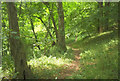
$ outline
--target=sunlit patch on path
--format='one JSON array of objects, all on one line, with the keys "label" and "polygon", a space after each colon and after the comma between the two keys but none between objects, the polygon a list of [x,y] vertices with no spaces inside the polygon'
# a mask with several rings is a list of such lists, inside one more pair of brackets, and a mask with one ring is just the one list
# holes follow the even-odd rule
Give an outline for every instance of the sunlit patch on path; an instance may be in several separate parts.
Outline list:
[{"label": "sunlit patch on path", "polygon": [[57,78],[60,79],[64,79],[68,76],[72,76],[72,74],[78,71],[79,69],[80,71],[80,65],[81,67],[80,63],[79,59],[80,61],[80,57],[79,53],[80,55],[80,50],[75,48],[72,48],[73,52],[73,54],[76,56],[74,58],[76,59],[70,63],[72,64],[64,64],[62,67],[66,68],[59,73],[61,75]]}]

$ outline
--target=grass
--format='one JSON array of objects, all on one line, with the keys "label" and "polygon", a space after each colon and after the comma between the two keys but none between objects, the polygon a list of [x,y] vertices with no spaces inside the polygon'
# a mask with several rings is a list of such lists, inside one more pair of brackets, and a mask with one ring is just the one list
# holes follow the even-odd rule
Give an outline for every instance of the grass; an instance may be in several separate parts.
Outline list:
[{"label": "grass", "polygon": [[110,31],[106,32],[99,34],[93,36],[85,39],[84,41],[82,40],[80,40],[76,42],[72,43],[72,46],[75,48],[81,48],[81,46],[84,50],[84,48],[88,48],[96,46],[99,46],[97,45],[103,43],[101,42],[106,42],[106,43],[110,41],[112,39],[116,39],[118,35],[117,32],[118,31]]},{"label": "grass", "polygon": [[49,57],[45,56],[41,56],[40,58],[36,59],[32,59],[27,63],[30,65],[33,72],[36,78],[39,79],[39,78],[42,79],[55,79],[58,75],[59,77],[59,71],[60,73],[62,69],[66,69],[62,66],[65,64],[69,64],[72,60],[68,59],[58,58],[50,56]]},{"label": "grass", "polygon": [[[27,54],[28,52],[27,60],[28,58],[28,64],[30,67],[36,79],[58,79],[56,78],[60,76],[60,72],[68,67],[63,67],[64,64],[70,64],[73,59],[74,59],[74,55],[71,53],[73,52],[71,48],[67,47],[68,50],[64,53],[59,53],[56,47],[52,47],[48,49],[50,50],[45,53],[41,51],[36,51],[38,52],[34,51],[34,52],[28,50]],[[5,77],[4,76],[8,78],[13,78],[17,75],[14,72],[14,68],[15,70],[14,65],[13,60],[12,60],[10,55],[6,55],[4,56],[3,57],[3,65],[2,67],[4,68],[4,72],[1,72],[4,74],[1,76]]]},{"label": "grass", "polygon": [[81,40],[71,44],[74,48],[78,48],[81,49],[81,53],[80,54],[81,58],[80,61],[81,65],[83,65],[82,71],[77,71],[79,72],[73,73],[73,75],[66,78],[71,79],[117,79],[118,77],[118,73],[117,75],[118,71],[118,43],[117,32],[114,32],[110,31],[108,32],[107,32],[100,34],[97,35],[86,39],[87,40],[81,41]]},{"label": "grass", "polygon": [[[81,59],[79,60],[82,67],[80,67],[81,69],[76,72],[72,74],[73,75],[65,78],[68,79],[114,79],[118,78],[117,74],[118,70],[118,43],[117,32],[115,31],[109,31],[107,32],[106,32],[89,37],[83,40],[84,39],[78,39],[78,41],[76,42],[74,42],[74,38],[70,38],[67,40],[66,41],[69,46],[67,46],[68,51],[64,53],[60,53],[58,52],[56,47],[52,47],[45,53],[41,51],[33,51],[35,52],[29,51],[28,54],[28,65],[30,65],[33,73],[34,74],[36,79],[57,79],[60,75],[61,77],[60,72],[67,69],[68,68],[64,67],[63,68],[64,64],[69,64],[74,60],[74,56],[72,48],[69,47],[80,49],[80,55]],[[11,59],[10,55],[5,55],[7,56],[3,56],[3,66],[1,67],[5,67],[4,70],[6,70],[2,76],[9,76],[14,77],[15,74],[14,74],[13,70],[14,71],[13,61]],[[12,73],[13,75],[10,75],[10,73]],[[3,71],[1,70],[0,70],[1,72]]]}]

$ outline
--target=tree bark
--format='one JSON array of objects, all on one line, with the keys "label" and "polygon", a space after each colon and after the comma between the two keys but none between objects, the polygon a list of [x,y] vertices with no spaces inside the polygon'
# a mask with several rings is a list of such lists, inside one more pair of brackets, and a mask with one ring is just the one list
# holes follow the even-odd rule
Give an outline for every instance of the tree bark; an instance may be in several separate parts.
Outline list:
[{"label": "tree bark", "polygon": [[13,57],[15,69],[15,72],[18,72],[17,77],[19,79],[27,79],[31,78],[31,74],[32,74],[31,70],[28,68],[26,58],[26,53],[23,45],[21,39],[20,41],[20,36],[18,23],[17,14],[16,8],[13,2],[8,2],[10,3],[7,3],[8,14],[9,18],[9,30],[10,28],[9,37],[10,46],[11,56]]},{"label": "tree bark", "polygon": [[58,2],[58,19],[59,23],[58,21],[59,28],[58,31],[59,29],[58,36],[58,46],[60,49],[60,50],[65,52],[67,50],[65,42],[65,36],[64,23],[64,16],[63,9],[62,2]]}]

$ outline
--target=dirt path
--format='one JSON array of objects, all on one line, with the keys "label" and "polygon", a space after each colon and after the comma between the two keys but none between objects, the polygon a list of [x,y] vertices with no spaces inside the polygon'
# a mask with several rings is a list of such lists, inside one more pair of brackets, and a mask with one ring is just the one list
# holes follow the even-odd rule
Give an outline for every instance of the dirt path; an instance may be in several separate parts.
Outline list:
[{"label": "dirt path", "polygon": [[79,60],[80,58],[79,53],[80,55],[80,50],[78,49],[72,48],[73,52],[74,56],[75,54],[75,59],[76,60],[72,61],[72,63],[68,65],[69,64],[64,64],[66,65],[62,66],[67,68],[65,69],[60,72],[60,77],[59,75],[58,79],[65,79],[65,77],[73,75],[71,74],[79,70],[80,69],[79,65],[80,67],[80,61]]}]

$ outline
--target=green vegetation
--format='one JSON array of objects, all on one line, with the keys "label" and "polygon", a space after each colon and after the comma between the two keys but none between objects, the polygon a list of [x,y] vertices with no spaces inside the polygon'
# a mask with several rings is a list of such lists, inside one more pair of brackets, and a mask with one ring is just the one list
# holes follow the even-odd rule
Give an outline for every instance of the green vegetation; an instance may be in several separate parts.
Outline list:
[{"label": "green vegetation", "polygon": [[78,79],[82,79],[80,78],[87,79],[99,79],[101,78],[106,79],[110,78],[108,79],[114,79],[118,78],[118,49],[118,44],[117,33],[113,32],[109,31],[111,32],[108,32],[102,33],[96,36],[91,37],[87,39],[83,42],[82,41],[78,41],[72,44],[73,47],[81,49],[80,58],[81,56],[80,62],[83,68],[82,67],[82,71],[79,71],[73,74],[73,75],[67,78],[73,79],[77,78]]},{"label": "green vegetation", "polygon": [[58,75],[62,68],[63,69],[65,68],[61,67],[65,64],[68,64],[72,61],[69,59],[58,58],[54,57],[50,56],[51,57],[42,56],[41,58],[37,59],[33,59],[28,62],[29,66],[30,64],[32,69],[33,69],[33,73],[37,76],[37,78],[41,77],[41,79],[50,79],[48,78],[54,79],[58,76],[55,75]]},{"label": "green vegetation", "polygon": [[2,59],[2,67],[0,67],[0,78],[5,79],[117,79],[118,77],[118,23],[119,25],[118,18],[118,3],[110,2],[93,2],[95,3],[89,2],[49,2],[25,2],[27,3],[21,2],[7,2],[9,3],[2,2]]}]

